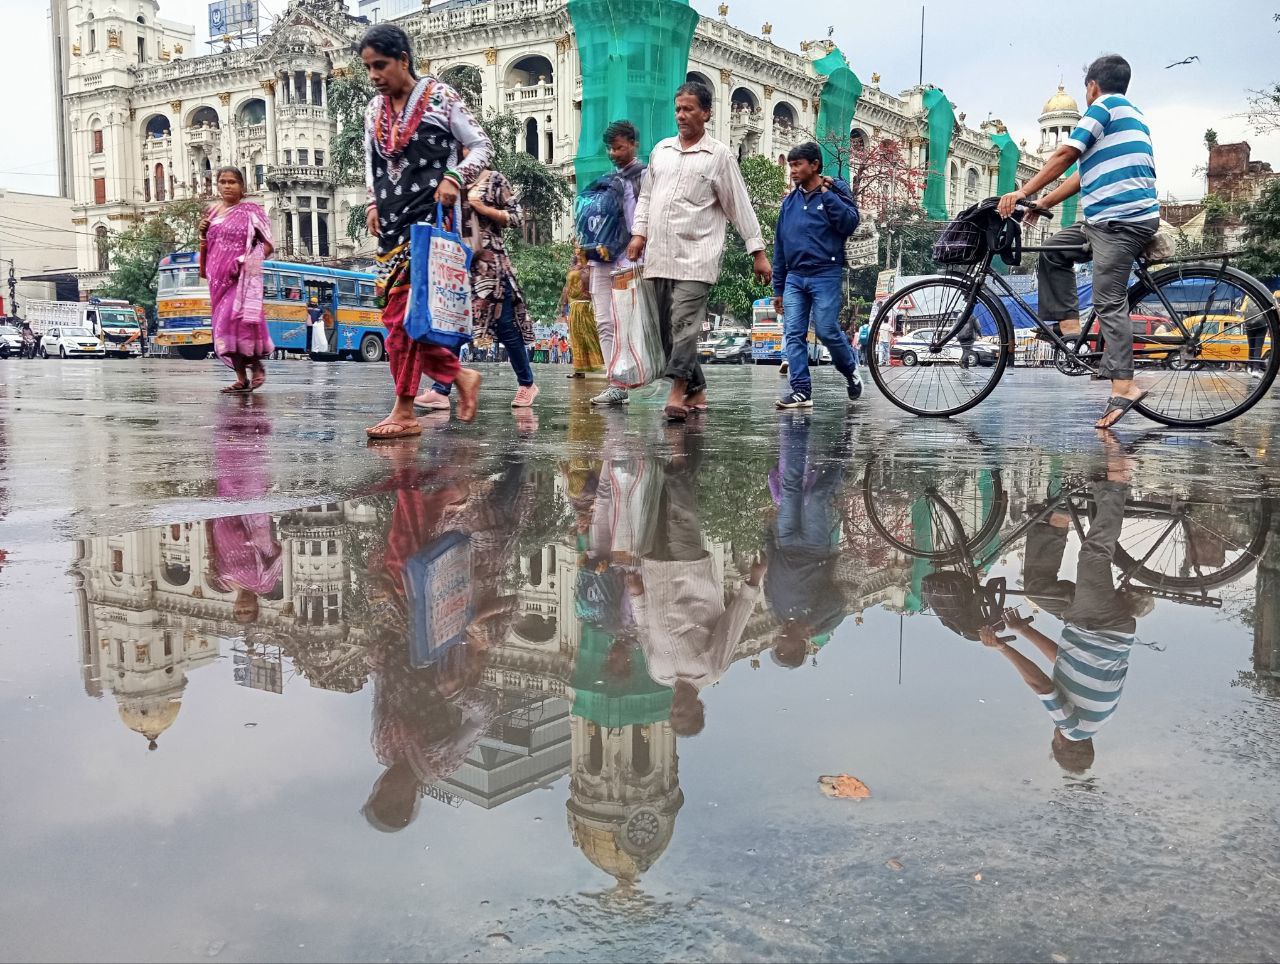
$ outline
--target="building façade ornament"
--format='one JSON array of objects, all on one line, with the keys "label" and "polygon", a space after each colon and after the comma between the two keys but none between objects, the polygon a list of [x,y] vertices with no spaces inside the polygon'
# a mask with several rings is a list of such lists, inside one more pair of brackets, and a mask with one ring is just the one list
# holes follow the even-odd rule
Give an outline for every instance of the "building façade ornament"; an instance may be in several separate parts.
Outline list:
[{"label": "building fa\u00e7ade ornament", "polygon": [[809,109],[809,100],[806,96],[805,98],[801,98],[801,102],[802,110],[807,112]]},{"label": "building fa\u00e7ade ornament", "polygon": [[81,56],[81,46],[79,42],[75,42],[77,43],[73,43],[71,49],[72,55],[77,57]]},{"label": "building fa\u00e7ade ornament", "polygon": [[231,99],[231,92],[222,92],[218,94],[218,101],[224,106],[229,106]]},{"label": "building fa\u00e7ade ornament", "polygon": [[877,87],[880,83],[881,77],[878,72],[873,72],[871,76],[871,84]]},{"label": "building fa\u00e7ade ornament", "polygon": [[722,84],[729,84],[732,80],[732,71],[726,68],[720,68],[720,79]]},{"label": "building fa\u00e7ade ornament", "polygon": [[764,85],[763,89],[764,97],[766,101],[772,100],[775,90],[774,86]]},{"label": "building fa\u00e7ade ornament", "polygon": [[108,49],[119,49],[122,45],[122,33],[119,29],[110,28],[107,32],[107,43]]},{"label": "building fa\u00e7ade ornament", "polygon": [[177,42],[174,46],[174,54],[179,55],[184,54],[184,46]]},{"label": "building fa\u00e7ade ornament", "polygon": [[571,39],[568,33],[556,40],[556,49],[558,54],[562,56],[567,55],[571,47]]},{"label": "building fa\u00e7ade ornament", "polygon": [[182,101],[179,99],[170,102],[170,108],[173,113],[177,115],[181,115],[182,105]]},{"label": "building fa\u00e7ade ornament", "polygon": [[266,93],[274,95],[276,88],[276,81],[273,79],[260,80],[260,86]]},{"label": "building fa\u00e7ade ornament", "polygon": [[426,75],[431,73],[432,62],[430,58],[424,58],[419,58],[417,62],[417,68],[422,74]]},{"label": "building fa\u00e7ade ornament", "polygon": [[773,28],[771,22],[765,22],[762,26],[761,30],[762,36],[767,38],[771,36]]},{"label": "building fa\u00e7ade ornament", "polygon": [[729,5],[726,3],[720,3],[718,10],[719,15],[722,20],[727,19],[729,11]]},{"label": "building fa\u00e7ade ornament", "polygon": [[498,50],[493,47],[485,49],[485,61],[487,65],[492,66],[496,65],[498,57]]}]

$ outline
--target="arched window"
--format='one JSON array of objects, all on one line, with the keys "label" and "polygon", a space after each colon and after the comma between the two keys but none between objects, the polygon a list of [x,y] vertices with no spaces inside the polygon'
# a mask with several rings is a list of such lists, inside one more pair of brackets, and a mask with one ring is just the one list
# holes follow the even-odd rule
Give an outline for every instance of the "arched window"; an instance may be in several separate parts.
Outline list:
[{"label": "arched window", "polygon": [[759,109],[759,102],[754,93],[748,89],[743,87],[739,87],[733,91],[731,98],[731,107],[734,112],[745,111],[753,113]]},{"label": "arched window", "polygon": [[482,76],[478,68],[469,64],[458,64],[445,69],[440,76],[441,81],[455,89],[462,97],[473,112],[479,112],[483,106],[483,83]]},{"label": "arched window", "polygon": [[526,123],[524,151],[537,159],[539,155],[539,142],[537,121],[533,118],[529,118]]},{"label": "arched window", "polygon": [[550,84],[554,82],[554,73],[551,61],[540,55],[530,55],[517,60],[506,70],[505,81],[507,88],[519,86],[529,87],[541,84]]},{"label": "arched window", "polygon": [[146,137],[158,139],[170,135],[170,120],[164,115],[158,114],[153,116],[146,122],[145,127]]},{"label": "arched window", "polygon": [[969,194],[976,194],[979,189],[979,172],[974,168],[970,168],[967,173],[966,178],[966,192]]},{"label": "arched window", "polygon": [[701,84],[711,92],[714,100],[717,87],[705,74],[695,71],[689,71],[686,76],[686,82],[693,82]]},{"label": "arched window", "polygon": [[110,270],[109,264],[108,231],[105,225],[99,225],[94,230],[97,261],[97,271],[106,272]]},{"label": "arched window", "polygon": [[603,742],[601,730],[596,723],[588,723],[588,735],[589,739],[586,766],[587,774],[598,775],[603,767]]},{"label": "arched window", "polygon": [[207,106],[203,106],[193,111],[188,120],[188,126],[193,128],[200,127],[207,125],[212,128],[217,128],[220,126],[218,114],[214,108]]},{"label": "arched window", "polygon": [[855,128],[851,131],[850,138],[850,142],[851,150],[855,153],[861,153],[867,151],[867,139],[865,131],[859,128]]},{"label": "arched window", "polygon": [[781,101],[775,105],[773,112],[773,122],[775,126],[785,129],[789,129],[795,126],[797,122],[797,115],[793,107],[785,101]]},{"label": "arched window", "polygon": [[98,121],[94,121],[91,130],[91,153],[94,155],[100,155],[104,153],[104,136],[102,127]]},{"label": "arched window", "polygon": [[650,750],[650,734],[648,726],[637,725],[632,727],[631,765],[634,773],[638,776],[647,776],[652,770],[652,758]]},{"label": "arched window", "polygon": [[247,100],[239,106],[236,117],[238,125],[245,126],[253,126],[265,124],[266,105],[264,99],[255,97]]}]

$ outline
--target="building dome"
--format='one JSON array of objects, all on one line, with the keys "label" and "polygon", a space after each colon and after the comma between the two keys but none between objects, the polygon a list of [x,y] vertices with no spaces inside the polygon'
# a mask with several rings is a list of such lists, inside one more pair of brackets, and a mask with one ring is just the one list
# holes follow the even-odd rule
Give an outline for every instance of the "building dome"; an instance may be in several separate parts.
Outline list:
[{"label": "building dome", "polygon": [[127,698],[119,702],[118,711],[121,721],[130,729],[142,735],[148,740],[151,749],[155,749],[158,737],[174,723],[181,707],[180,700],[167,694],[160,694],[153,696]]},{"label": "building dome", "polygon": [[1056,92],[1045,104],[1042,111],[1042,116],[1054,113],[1071,113],[1076,114],[1080,113],[1077,101],[1065,92],[1064,86],[1060,84]]}]

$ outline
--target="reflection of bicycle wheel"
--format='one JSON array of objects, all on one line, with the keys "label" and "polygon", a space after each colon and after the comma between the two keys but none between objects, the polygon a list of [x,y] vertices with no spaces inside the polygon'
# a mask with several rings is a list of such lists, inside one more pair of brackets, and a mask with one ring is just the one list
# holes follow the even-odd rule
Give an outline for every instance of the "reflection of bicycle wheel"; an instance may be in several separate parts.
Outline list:
[{"label": "reflection of bicycle wheel", "polygon": [[1008,501],[999,470],[961,471],[939,471],[936,466],[894,464],[891,460],[876,458],[869,464],[864,475],[863,498],[868,519],[878,535],[896,549],[913,557],[942,562],[956,559],[985,546],[999,531],[1007,515]]},{"label": "reflection of bicycle wheel", "polygon": [[1257,564],[1266,541],[1271,515],[1271,502],[1263,497],[1233,499],[1219,502],[1185,501],[1179,497],[1155,495],[1129,501],[1114,561],[1128,579],[1156,588],[1191,590],[1207,590],[1226,585],[1251,571]]}]

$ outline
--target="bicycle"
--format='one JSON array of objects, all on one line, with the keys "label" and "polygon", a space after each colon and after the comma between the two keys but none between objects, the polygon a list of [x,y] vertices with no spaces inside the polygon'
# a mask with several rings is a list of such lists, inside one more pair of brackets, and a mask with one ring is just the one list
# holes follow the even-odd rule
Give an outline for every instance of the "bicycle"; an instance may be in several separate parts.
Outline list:
[{"label": "bicycle", "polygon": [[[1039,338],[1054,345],[1054,366],[1067,375],[1096,374],[1103,347],[1096,313],[1091,307],[1078,335],[1064,335],[1048,326],[992,265],[997,256],[1010,265],[1019,264],[1022,253],[1051,251],[1090,254],[1089,245],[1066,248],[1022,245],[1021,220],[1028,214],[1048,214],[1031,204],[1019,203],[1012,218],[1000,221],[990,208],[994,198],[968,211],[945,229],[933,254],[947,270],[894,291],[882,304],[869,333],[868,365],[877,387],[894,405],[921,417],[950,417],[974,408],[993,392],[1016,353],[1013,323],[1003,296],[1033,322]],[[1149,394],[1134,410],[1157,422],[1174,427],[1208,427],[1238,417],[1267,395],[1280,369],[1280,315],[1271,292],[1253,277],[1229,265],[1233,252],[1154,260],[1149,249],[1136,259],[1128,297],[1131,317],[1135,319],[1134,364],[1148,370],[1142,386]],[[973,320],[986,336],[995,335],[994,361],[963,368],[958,336]],[[894,351],[897,337],[929,331],[925,350]],[[1147,331],[1156,322],[1163,331]]]}]

